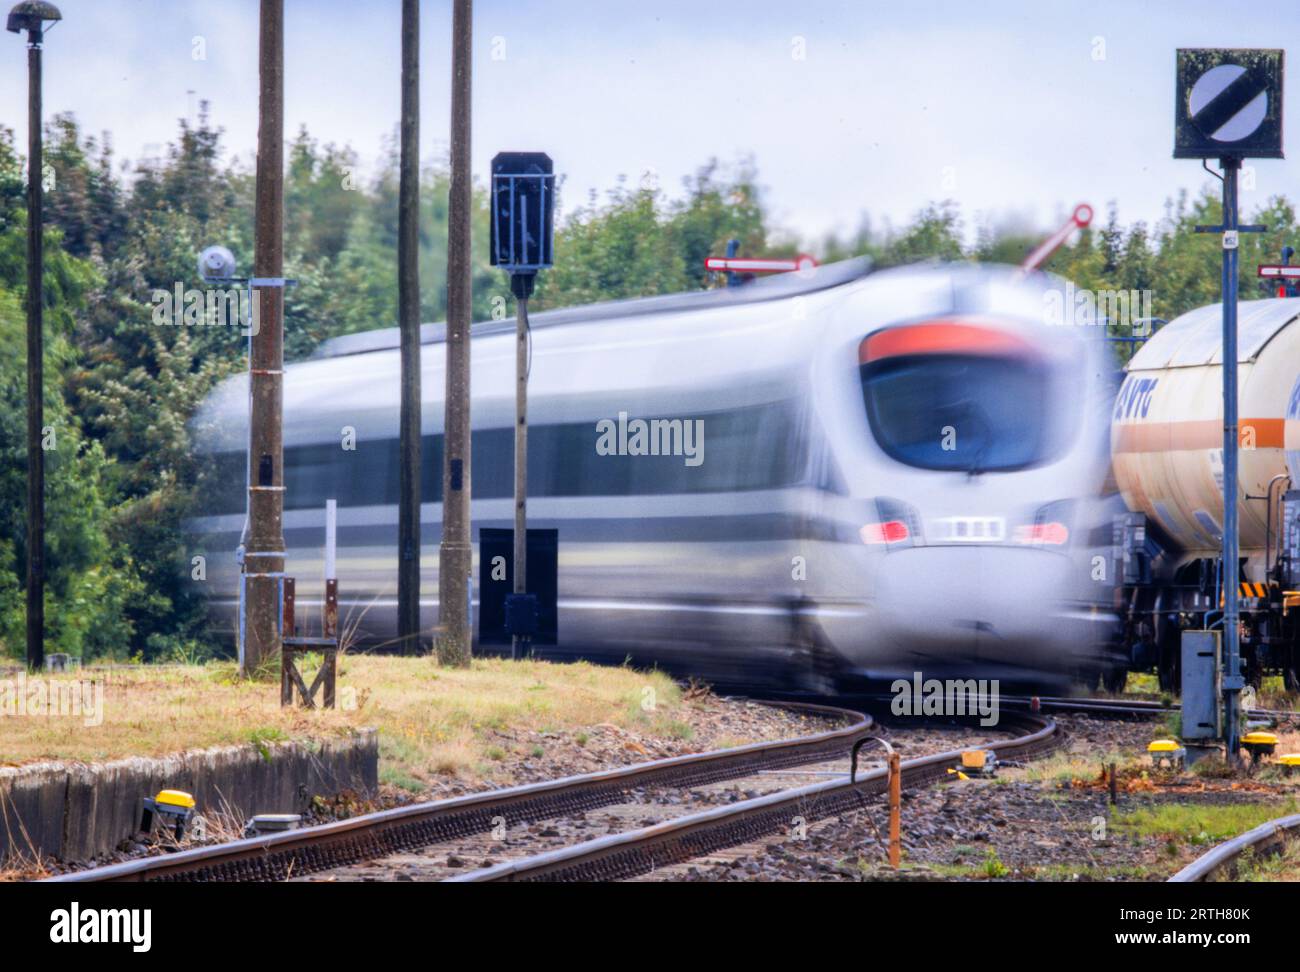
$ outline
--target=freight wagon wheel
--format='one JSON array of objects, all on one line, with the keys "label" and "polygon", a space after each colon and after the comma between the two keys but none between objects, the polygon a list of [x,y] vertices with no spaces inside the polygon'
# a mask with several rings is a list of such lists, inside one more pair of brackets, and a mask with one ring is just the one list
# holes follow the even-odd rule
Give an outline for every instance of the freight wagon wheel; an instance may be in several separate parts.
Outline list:
[{"label": "freight wagon wheel", "polygon": [[1293,694],[1300,693],[1300,668],[1297,664],[1296,652],[1293,649],[1289,662],[1283,666],[1283,672],[1284,686],[1287,692]]},{"label": "freight wagon wheel", "polygon": [[1168,611],[1168,591],[1159,591],[1154,599],[1152,619],[1156,646],[1156,669],[1159,688],[1164,693],[1175,695],[1181,691],[1181,624],[1177,615]]},{"label": "freight wagon wheel", "polygon": [[1300,693],[1300,639],[1293,633],[1290,647],[1286,652],[1282,666],[1284,686],[1288,693]]},{"label": "freight wagon wheel", "polygon": [[1264,676],[1264,668],[1253,654],[1243,659],[1244,674],[1247,684],[1257,692],[1261,690]]},{"label": "freight wagon wheel", "polygon": [[1081,665],[1073,670],[1070,674],[1072,685],[1076,690],[1086,693],[1090,693],[1096,690],[1100,683],[1104,683],[1104,670],[1096,665]]},{"label": "freight wagon wheel", "polygon": [[1102,686],[1105,691],[1112,694],[1118,694],[1122,693],[1126,685],[1128,674],[1127,668],[1120,666],[1114,666],[1103,669],[1102,678]]}]

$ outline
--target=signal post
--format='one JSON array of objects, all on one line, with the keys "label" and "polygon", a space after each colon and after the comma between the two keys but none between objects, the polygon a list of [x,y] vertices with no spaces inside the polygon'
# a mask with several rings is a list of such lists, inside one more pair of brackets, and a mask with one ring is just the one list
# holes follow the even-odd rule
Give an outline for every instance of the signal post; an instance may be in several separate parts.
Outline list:
[{"label": "signal post", "polygon": [[512,294],[516,299],[516,409],[514,463],[514,527],[512,563],[512,593],[506,597],[505,610],[506,629],[511,636],[511,658],[524,657],[538,628],[539,613],[537,596],[527,593],[527,384],[529,375],[531,339],[528,320],[528,302],[533,292],[537,271],[552,265],[554,182],[552,159],[544,153],[499,152],[492,162],[492,186],[491,263],[510,272]]},{"label": "signal post", "polygon": [[[1241,725],[1240,694],[1245,685],[1240,656],[1239,581],[1237,322],[1238,245],[1241,232],[1265,232],[1265,225],[1240,225],[1238,218],[1238,177],[1243,158],[1282,158],[1282,91],[1284,51],[1278,50],[1180,49],[1177,53],[1174,158],[1200,158],[1205,169],[1208,158],[1220,159],[1223,219],[1220,226],[1196,226],[1196,232],[1220,234],[1222,243],[1223,385],[1223,476],[1224,512],[1220,586],[1223,594],[1222,735],[1229,762],[1237,763]],[[1189,693],[1213,693],[1213,686],[1184,684],[1184,710]]]}]

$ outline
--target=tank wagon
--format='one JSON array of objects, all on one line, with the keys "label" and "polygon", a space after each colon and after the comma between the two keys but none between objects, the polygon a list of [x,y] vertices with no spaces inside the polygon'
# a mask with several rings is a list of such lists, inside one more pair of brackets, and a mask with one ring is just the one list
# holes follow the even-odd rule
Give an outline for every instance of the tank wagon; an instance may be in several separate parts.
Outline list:
[{"label": "tank wagon", "polygon": [[[1114,480],[1128,510],[1117,519],[1116,534],[1125,648],[1132,668],[1158,671],[1163,689],[1179,689],[1180,631],[1222,625],[1221,549],[1223,521],[1222,304],[1213,304],[1187,312],[1157,331],[1131,358],[1113,409],[1111,435]],[[1267,673],[1282,673],[1289,690],[1300,689],[1300,490],[1300,350],[1300,300],[1275,298],[1239,303],[1239,476],[1234,490],[1239,510],[1241,566],[1241,647],[1245,676],[1255,685]]]}]

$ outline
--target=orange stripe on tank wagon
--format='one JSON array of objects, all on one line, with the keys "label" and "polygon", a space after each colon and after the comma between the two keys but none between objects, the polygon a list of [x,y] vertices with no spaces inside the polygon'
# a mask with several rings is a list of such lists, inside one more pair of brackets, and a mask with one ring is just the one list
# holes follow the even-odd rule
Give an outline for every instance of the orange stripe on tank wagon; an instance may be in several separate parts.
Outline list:
[{"label": "orange stripe on tank wagon", "polygon": [[[1179,422],[1147,422],[1124,424],[1117,427],[1113,449],[1114,453],[1136,453],[1197,450],[1219,448],[1223,441],[1223,422],[1217,419]],[[1239,421],[1239,444],[1243,447],[1284,449],[1286,420],[1278,418],[1247,418]]]}]

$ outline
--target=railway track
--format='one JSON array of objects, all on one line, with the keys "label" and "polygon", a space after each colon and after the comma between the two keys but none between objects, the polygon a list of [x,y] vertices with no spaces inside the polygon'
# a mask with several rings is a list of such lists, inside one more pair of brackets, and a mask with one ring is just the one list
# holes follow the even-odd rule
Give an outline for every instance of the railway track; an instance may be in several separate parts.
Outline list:
[{"label": "railway track", "polygon": [[[791,820],[797,817],[808,823],[862,807],[870,797],[883,793],[888,781],[884,767],[862,774],[855,783],[842,778],[773,793],[730,806],[711,809],[647,827],[484,868],[450,879],[459,882],[614,880],[633,878],[727,848],[768,837],[790,827]],[[1059,746],[1061,734],[1043,712],[1058,710],[1100,715],[1146,718],[1178,709],[1154,700],[1128,700],[1012,697],[1001,700],[1013,710],[1004,714],[1000,728],[1017,723],[1026,733],[1015,739],[991,743],[984,747],[997,752],[1000,760],[1027,761]],[[907,760],[902,765],[904,788],[921,786],[942,778],[961,761],[961,749]],[[1248,715],[1258,718],[1289,718],[1298,713],[1254,708]],[[1259,834],[1251,844],[1269,840],[1269,834]]]},{"label": "railway track", "polygon": [[[1167,704],[1154,700],[1098,699],[1087,698],[1011,696],[1002,698],[1002,703],[1022,707],[1028,707],[1035,704],[1043,711],[1071,711],[1134,716],[1154,715],[1182,710],[1179,704]],[[1300,719],[1300,711],[1253,708],[1246,711],[1247,717],[1261,719]]]},{"label": "railway track", "polygon": [[1212,880],[1222,871],[1229,871],[1234,868],[1238,859],[1248,850],[1274,852],[1281,849],[1289,839],[1294,839],[1300,831],[1300,814],[1293,814],[1266,822],[1232,839],[1219,844],[1169,878],[1169,883],[1192,883]]},{"label": "railway track", "polygon": [[[683,816],[669,821],[470,872],[450,879],[459,883],[511,881],[605,881],[630,879],[728,847],[756,840],[788,829],[796,818],[808,823],[864,807],[870,798],[884,792],[888,784],[887,769],[880,767],[858,774],[784,790],[737,803]],[[995,752],[1000,760],[1025,761],[1045,754],[1060,746],[1062,734],[1053,720],[1037,714],[1016,713],[1007,718],[1023,735],[980,745]],[[913,788],[940,780],[961,763],[962,748],[904,760],[901,765],[903,789]]]},{"label": "railway track", "polygon": [[[865,770],[851,781],[841,768],[827,769],[874,729],[871,718],[847,709],[782,702],[783,707],[840,721],[838,727],[814,735],[644,763],[623,768],[398,808],[271,836],[253,838],[49,878],[58,882],[127,881],[283,881],[384,859],[466,837],[478,838],[494,828],[551,819],[628,802],[628,794],[660,788],[689,788],[792,770],[811,782],[568,845],[447,877],[454,882],[611,880],[632,878],[787,830],[795,819],[810,823],[865,806],[888,786],[884,766]],[[1000,761],[1027,761],[1059,747],[1062,733],[1045,713],[1052,710],[1144,717],[1175,709],[1156,701],[1003,697],[1005,710],[997,730],[1021,732],[1018,737],[979,744],[997,753]],[[912,789],[941,779],[961,763],[961,747],[903,761],[903,787]],[[1252,710],[1251,715],[1283,717],[1296,713]]]},{"label": "railway track", "polygon": [[633,790],[658,787],[689,787],[752,776],[759,772],[823,762],[843,756],[873,729],[872,718],[845,708],[782,702],[782,707],[840,723],[827,731],[780,741],[758,743],[706,753],[668,758],[600,772],[401,807],[275,835],[256,837],[62,875],[46,880],[63,883],[181,881],[209,882],[278,881],[349,865],[511,825],[619,804]]}]

